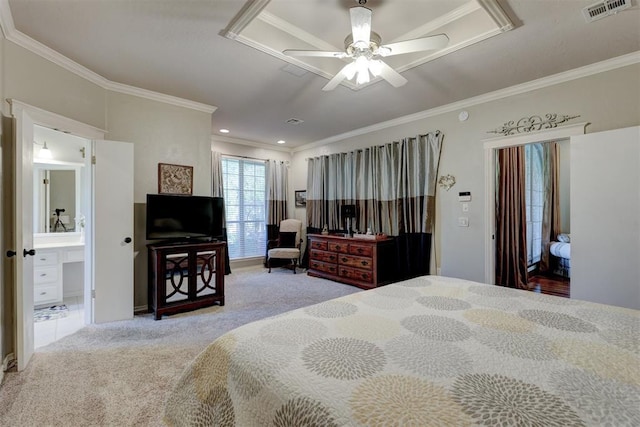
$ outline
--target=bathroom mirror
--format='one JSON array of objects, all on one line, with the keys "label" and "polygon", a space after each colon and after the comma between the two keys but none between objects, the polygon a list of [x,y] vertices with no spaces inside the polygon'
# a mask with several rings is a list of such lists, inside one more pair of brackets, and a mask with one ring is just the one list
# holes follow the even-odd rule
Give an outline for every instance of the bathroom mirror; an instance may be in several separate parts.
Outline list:
[{"label": "bathroom mirror", "polygon": [[53,233],[80,232],[81,211],[80,213],[81,202],[80,198],[81,194],[80,178],[82,165],[55,163],[34,163],[34,233]]}]

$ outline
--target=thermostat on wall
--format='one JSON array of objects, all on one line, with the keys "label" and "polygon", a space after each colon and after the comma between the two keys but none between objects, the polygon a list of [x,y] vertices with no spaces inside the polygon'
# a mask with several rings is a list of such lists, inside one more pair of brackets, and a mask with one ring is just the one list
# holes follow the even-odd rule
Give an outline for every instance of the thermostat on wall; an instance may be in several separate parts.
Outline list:
[{"label": "thermostat on wall", "polygon": [[471,193],[469,192],[459,192],[459,201],[462,202],[466,202],[471,201]]}]

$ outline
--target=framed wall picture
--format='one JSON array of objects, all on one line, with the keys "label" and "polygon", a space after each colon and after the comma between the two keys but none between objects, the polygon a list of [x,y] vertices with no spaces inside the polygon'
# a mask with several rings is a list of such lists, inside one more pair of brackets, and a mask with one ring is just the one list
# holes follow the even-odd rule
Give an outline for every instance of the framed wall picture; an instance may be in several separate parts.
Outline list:
[{"label": "framed wall picture", "polygon": [[306,205],[306,199],[307,197],[306,190],[298,190],[296,191],[295,192],[295,206],[298,207],[305,207]]},{"label": "framed wall picture", "polygon": [[189,166],[160,163],[158,165],[158,194],[180,194],[191,195],[193,191],[193,167]]}]

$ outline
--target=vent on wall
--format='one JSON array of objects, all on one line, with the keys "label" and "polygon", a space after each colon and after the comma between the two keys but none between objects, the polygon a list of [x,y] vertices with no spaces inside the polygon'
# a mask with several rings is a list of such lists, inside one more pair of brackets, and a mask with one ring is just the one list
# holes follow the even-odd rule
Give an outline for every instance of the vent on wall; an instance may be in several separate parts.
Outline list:
[{"label": "vent on wall", "polygon": [[584,18],[588,22],[590,22],[613,15],[627,8],[631,7],[631,0],[604,0],[587,7],[582,10]]}]

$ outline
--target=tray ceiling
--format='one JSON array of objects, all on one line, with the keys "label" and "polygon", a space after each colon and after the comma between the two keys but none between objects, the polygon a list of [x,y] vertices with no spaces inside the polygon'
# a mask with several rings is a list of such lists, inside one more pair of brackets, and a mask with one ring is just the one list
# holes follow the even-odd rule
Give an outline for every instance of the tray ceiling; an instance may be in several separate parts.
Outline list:
[{"label": "tray ceiling", "polygon": [[[305,1],[286,1],[255,0],[248,2],[222,33],[226,37],[266,53],[301,68],[331,80],[350,59],[307,57],[292,57],[281,54],[284,49],[344,51],[344,40],[350,33],[349,8],[359,5],[355,1],[333,0],[314,3],[313,8]],[[400,73],[512,29],[513,25],[495,0],[454,0],[434,2],[416,1],[392,2],[369,0],[365,6],[373,10],[372,30],[382,36],[382,44],[403,41],[443,33],[451,39],[448,46],[441,50],[412,53],[385,58],[385,62]],[[341,84],[355,90],[362,89],[383,80],[378,77],[361,86],[345,79]]]}]

